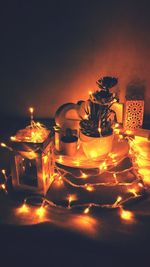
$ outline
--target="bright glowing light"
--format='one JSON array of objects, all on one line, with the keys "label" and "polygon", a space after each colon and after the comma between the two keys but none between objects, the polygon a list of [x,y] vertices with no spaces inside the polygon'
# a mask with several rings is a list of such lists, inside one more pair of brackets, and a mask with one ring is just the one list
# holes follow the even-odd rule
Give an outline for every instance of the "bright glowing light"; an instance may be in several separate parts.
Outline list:
[{"label": "bright glowing light", "polygon": [[6,190],[6,188],[5,184],[1,184],[1,188],[4,190]]},{"label": "bright glowing light", "polygon": [[48,156],[47,155],[43,156],[44,165],[45,164],[48,162]]},{"label": "bright glowing light", "polygon": [[121,196],[118,196],[117,199],[113,205],[115,207],[121,202],[122,198]]},{"label": "bright glowing light", "polygon": [[127,191],[130,193],[132,193],[136,198],[138,195],[135,188],[132,188]]},{"label": "bright glowing light", "polygon": [[99,166],[99,170],[107,170],[108,167],[106,162],[105,161],[100,165]]},{"label": "bright glowing light", "polygon": [[72,200],[72,195],[69,195],[68,199],[69,205],[71,204]]},{"label": "bright glowing light", "polygon": [[80,143],[77,147],[77,149],[78,151],[80,147]]},{"label": "bright glowing light", "polygon": [[15,136],[11,136],[10,139],[12,141],[16,141],[16,137]]},{"label": "bright glowing light", "polygon": [[122,207],[120,210],[120,215],[121,219],[128,221],[133,221],[134,219],[134,213],[130,211],[126,210],[125,211]]},{"label": "bright glowing light", "polygon": [[102,164],[102,168],[105,170],[108,168],[107,163],[104,161]]},{"label": "bright glowing light", "polygon": [[86,113],[84,116],[84,119],[88,119],[88,115]]},{"label": "bright glowing light", "polygon": [[115,157],[116,159],[117,154],[113,153],[111,153],[109,154],[110,158],[114,159]]},{"label": "bright glowing light", "polygon": [[69,208],[72,202],[73,201],[77,200],[77,196],[74,194],[70,194],[70,196],[69,194],[67,198],[68,202],[68,206]]},{"label": "bright glowing light", "polygon": [[25,203],[19,208],[19,212],[22,213],[28,213],[29,212],[29,208]]},{"label": "bright glowing light", "polygon": [[81,171],[82,175],[81,174],[81,178],[85,178],[85,179],[89,176],[87,174]]},{"label": "bright glowing light", "polygon": [[42,206],[36,210],[36,214],[40,217],[43,217],[45,213],[45,208]]},{"label": "bright glowing light", "polygon": [[41,127],[41,123],[39,122],[38,122],[35,124],[39,127]]},{"label": "bright glowing light", "polygon": [[93,186],[86,184],[85,186],[86,190],[90,191],[90,192],[94,191],[94,190]]},{"label": "bright glowing light", "polygon": [[29,111],[31,114],[34,112],[34,108],[32,107],[31,108],[30,106]]},{"label": "bright glowing light", "polygon": [[58,160],[56,160],[60,163],[63,163],[63,159],[62,156],[59,156]]},{"label": "bright glowing light", "polygon": [[92,151],[91,149],[90,154],[90,156],[93,158],[97,158],[98,157],[98,153],[94,150]]},{"label": "bright glowing light", "polygon": [[1,147],[7,147],[7,145],[5,143],[1,143]]},{"label": "bright glowing light", "polygon": [[139,187],[143,188],[144,186],[142,183],[138,183]]},{"label": "bright glowing light", "polygon": [[125,133],[128,135],[130,135],[134,133],[130,130],[126,130]]},{"label": "bright glowing light", "polygon": [[119,127],[119,123],[115,123],[114,127],[117,128]]},{"label": "bright glowing light", "polygon": [[120,131],[120,129],[115,128],[114,130],[115,134],[119,135]]},{"label": "bright glowing light", "polygon": [[1,169],[3,170],[1,171],[3,175],[6,175],[6,173],[5,169]]},{"label": "bright glowing light", "polygon": [[63,182],[62,176],[59,176],[57,179],[57,185],[60,186],[64,183]]},{"label": "bright glowing light", "polygon": [[90,94],[88,95],[92,95],[92,91],[87,92]]},{"label": "bright glowing light", "polygon": [[123,135],[119,134],[119,139],[122,140],[124,138]]},{"label": "bright glowing light", "polygon": [[89,213],[90,209],[90,207],[88,207],[84,209],[83,213],[85,214]]},{"label": "bright glowing light", "polygon": [[143,178],[145,184],[150,185],[150,172],[149,168],[139,168],[138,172]]}]

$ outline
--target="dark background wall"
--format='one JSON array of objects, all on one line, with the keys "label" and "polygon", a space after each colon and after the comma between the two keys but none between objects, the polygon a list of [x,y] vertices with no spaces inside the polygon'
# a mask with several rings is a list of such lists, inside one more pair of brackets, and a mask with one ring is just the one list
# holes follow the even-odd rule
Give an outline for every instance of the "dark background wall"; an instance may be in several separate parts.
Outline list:
[{"label": "dark background wall", "polygon": [[131,84],[146,90],[145,104],[145,114],[150,114],[150,75],[149,71],[150,67],[150,30],[149,1],[141,0],[137,1],[127,0],[98,0],[62,1],[4,1],[0,7],[0,55],[0,114],[3,116],[19,116],[23,117],[27,115],[29,106],[34,106],[36,110],[36,115],[42,117],[52,117],[59,106],[66,102],[75,102],[81,99],[86,99],[88,95],[89,90],[96,88],[95,82],[100,76],[107,75],[117,76],[119,79],[118,88],[120,101],[124,101],[126,89]]}]

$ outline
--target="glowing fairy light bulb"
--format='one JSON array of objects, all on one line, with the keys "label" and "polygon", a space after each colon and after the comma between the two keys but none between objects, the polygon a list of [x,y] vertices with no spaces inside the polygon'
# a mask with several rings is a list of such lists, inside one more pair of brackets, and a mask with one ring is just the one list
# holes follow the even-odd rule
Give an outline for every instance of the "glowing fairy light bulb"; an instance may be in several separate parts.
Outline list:
[{"label": "glowing fairy light bulb", "polygon": [[16,137],[15,136],[11,136],[10,139],[12,141],[16,141]]},{"label": "glowing fairy light bulb", "polygon": [[115,123],[114,128],[119,128],[119,123]]},{"label": "glowing fairy light bulb", "polygon": [[84,119],[88,119],[88,115],[86,113],[84,116]]},{"label": "glowing fairy light bulb", "polygon": [[116,103],[118,100],[115,98],[114,97],[113,103]]},{"label": "glowing fairy light bulb", "polygon": [[88,92],[90,97],[92,95],[92,91],[91,90]]},{"label": "glowing fairy light bulb", "polygon": [[94,191],[94,190],[93,186],[86,184],[85,186],[86,190],[90,192]]},{"label": "glowing fairy light bulb", "polygon": [[101,135],[102,131],[100,127],[99,126],[98,131],[101,137],[102,133]]},{"label": "glowing fairy light bulb", "polygon": [[120,210],[120,215],[121,219],[128,221],[133,221],[134,220],[134,216],[133,212],[126,210],[125,211],[122,207]]},{"label": "glowing fairy light bulb", "polygon": [[6,188],[5,184],[1,184],[1,188],[4,190],[6,190]]},{"label": "glowing fairy light bulb", "polygon": [[110,158],[115,159],[117,155],[115,153],[111,153],[109,154]]},{"label": "glowing fairy light bulb", "polygon": [[35,124],[39,127],[41,127],[41,123],[39,122],[38,122]]},{"label": "glowing fairy light bulb", "polygon": [[102,168],[105,170],[107,170],[107,165],[105,161],[102,163]]},{"label": "glowing fairy light bulb", "polygon": [[126,130],[125,133],[128,135],[130,135],[134,133],[130,130]]},{"label": "glowing fairy light bulb", "polygon": [[57,160],[59,163],[63,163],[63,158],[64,157],[60,156],[59,157]]},{"label": "glowing fairy light bulb", "polygon": [[1,171],[4,176],[6,175],[6,173],[5,169],[1,169],[3,170]]},{"label": "glowing fairy light bulb", "polygon": [[4,169],[1,170],[1,171],[6,181],[7,181],[7,177],[8,178],[6,174],[6,170]]},{"label": "glowing fairy light bulb", "polygon": [[91,206],[88,206],[88,207],[84,209],[83,213],[86,214],[88,214],[90,210]]},{"label": "glowing fairy light bulb", "polygon": [[5,143],[1,143],[1,147],[7,147],[7,145]]},{"label": "glowing fairy light bulb", "polygon": [[119,134],[119,140],[117,141],[122,141],[124,139],[123,135]]},{"label": "glowing fairy light bulb", "polygon": [[119,196],[118,195],[117,202],[119,202],[123,199],[121,198],[123,197]]},{"label": "glowing fairy light bulb", "polygon": [[90,211],[89,207],[84,210],[84,214],[90,213],[88,212]]},{"label": "glowing fairy light bulb", "polygon": [[62,185],[63,183],[63,181],[62,176],[59,176],[58,179],[57,183],[58,181],[58,185]]},{"label": "glowing fairy light bulb", "polygon": [[31,123],[33,120],[33,116],[34,108],[32,107],[29,108]]},{"label": "glowing fairy light bulb", "polygon": [[86,173],[82,172],[80,173],[82,173],[81,178],[85,178],[85,180],[88,176]]},{"label": "glowing fairy light bulb", "polygon": [[115,181],[115,183],[118,183],[117,176],[115,172],[113,175],[113,177]]},{"label": "glowing fairy light bulb", "polygon": [[114,207],[119,206],[117,205],[121,202],[122,198],[121,196],[118,196],[117,199],[113,205]]},{"label": "glowing fairy light bulb", "polygon": [[68,200],[68,207],[70,208],[71,203],[73,199],[72,200],[72,195],[69,195]]},{"label": "glowing fairy light bulb", "polygon": [[144,187],[142,183],[138,183],[138,186],[142,188]]},{"label": "glowing fairy light bulb", "polygon": [[132,188],[127,191],[130,193],[132,193],[136,198],[138,196],[137,192],[135,188]]},{"label": "glowing fairy light bulb", "polygon": [[43,217],[45,213],[45,208],[42,206],[36,210],[36,214],[40,217]]},{"label": "glowing fairy light bulb", "polygon": [[77,146],[77,150],[81,149],[80,148],[80,144],[78,145]]},{"label": "glowing fairy light bulb", "polygon": [[104,161],[103,163],[99,165],[99,169],[100,171],[105,170],[107,170],[108,166],[107,168],[107,163]]},{"label": "glowing fairy light bulb", "polygon": [[32,115],[34,111],[34,108],[32,107],[31,108],[30,106],[29,111]]},{"label": "glowing fairy light bulb", "polygon": [[29,212],[29,208],[26,203],[22,203],[24,204],[19,208],[19,212],[22,213],[28,213]]},{"label": "glowing fairy light bulb", "polygon": [[67,198],[68,202],[68,208],[70,208],[72,202],[76,200],[77,200],[77,196],[74,194],[70,194],[70,196],[69,194]]}]

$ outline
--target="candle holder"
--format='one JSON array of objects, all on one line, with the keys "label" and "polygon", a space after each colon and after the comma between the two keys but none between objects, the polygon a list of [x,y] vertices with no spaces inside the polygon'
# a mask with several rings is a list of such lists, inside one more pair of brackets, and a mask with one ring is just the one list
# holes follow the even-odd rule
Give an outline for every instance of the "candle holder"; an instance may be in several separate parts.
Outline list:
[{"label": "candle holder", "polygon": [[18,141],[15,137],[11,140],[12,154],[11,165],[11,169],[12,183],[15,190],[19,190],[28,191],[38,194],[45,195],[49,187],[53,180],[54,168],[54,143],[53,139],[54,135],[54,130],[49,130],[46,138],[42,142]]}]

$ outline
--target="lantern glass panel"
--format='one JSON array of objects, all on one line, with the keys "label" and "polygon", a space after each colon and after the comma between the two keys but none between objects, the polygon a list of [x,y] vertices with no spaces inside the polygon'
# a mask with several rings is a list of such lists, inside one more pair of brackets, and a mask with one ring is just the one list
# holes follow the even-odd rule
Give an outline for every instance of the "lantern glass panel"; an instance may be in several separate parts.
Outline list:
[{"label": "lantern glass panel", "polygon": [[36,159],[33,159],[23,158],[20,156],[18,156],[18,165],[17,163],[18,168],[18,172],[19,184],[33,186],[33,187],[37,187],[38,185],[37,171],[36,164]]}]

